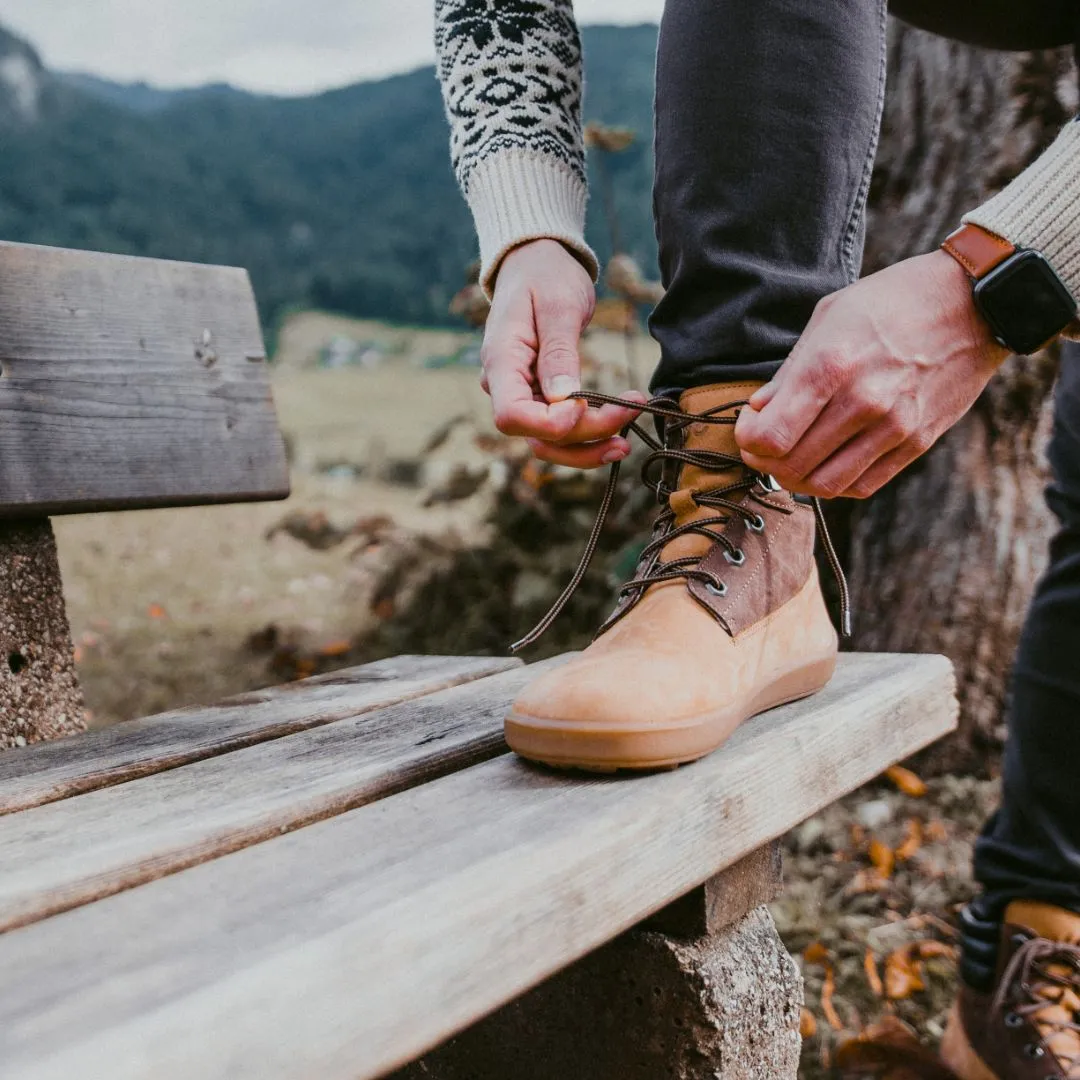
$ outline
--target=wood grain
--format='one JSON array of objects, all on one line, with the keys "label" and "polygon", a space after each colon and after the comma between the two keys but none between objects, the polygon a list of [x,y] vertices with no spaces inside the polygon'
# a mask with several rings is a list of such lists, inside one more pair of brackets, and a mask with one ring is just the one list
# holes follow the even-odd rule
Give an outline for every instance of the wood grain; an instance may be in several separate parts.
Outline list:
[{"label": "wood grain", "polygon": [[502,729],[509,702],[537,672],[563,661],[555,660],[527,669],[520,665],[504,673],[179,768],[0,818],[0,933],[274,837],[506,752]]},{"label": "wood grain", "polygon": [[686,769],[631,779],[567,777],[542,771],[506,755],[290,834],[0,937],[0,1054],[6,1080],[185,1080],[376,1077],[413,1057],[645,917],[955,725],[952,670],[941,657],[845,656],[832,685],[815,697],[744,724],[725,749]]},{"label": "wood grain", "polygon": [[0,516],[25,516],[115,509],[284,498],[289,489],[285,452],[271,396],[265,350],[250,280],[244,270],[4,243],[0,249]]},{"label": "wood grain", "polygon": [[216,705],[190,707],[68,739],[0,754],[0,819],[7,814],[151,774],[401,702],[520,665],[519,660],[494,657],[436,657],[402,656],[230,698]]}]

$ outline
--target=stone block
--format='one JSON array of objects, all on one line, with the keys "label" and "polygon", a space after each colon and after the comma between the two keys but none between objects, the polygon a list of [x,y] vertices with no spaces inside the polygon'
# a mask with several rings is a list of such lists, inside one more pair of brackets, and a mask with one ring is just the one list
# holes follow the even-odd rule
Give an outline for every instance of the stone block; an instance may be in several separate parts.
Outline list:
[{"label": "stone block", "polygon": [[50,521],[44,518],[0,523],[0,750],[72,734],[85,729],[83,700],[75,670],[70,629],[66,614],[55,541]]},{"label": "stone block", "polygon": [[767,909],[761,906],[718,932],[689,941],[638,929],[621,936],[477,1024],[417,1062],[395,1073],[394,1080],[641,1080],[796,1080],[800,1046],[799,1023],[803,989],[798,969],[781,942]]}]

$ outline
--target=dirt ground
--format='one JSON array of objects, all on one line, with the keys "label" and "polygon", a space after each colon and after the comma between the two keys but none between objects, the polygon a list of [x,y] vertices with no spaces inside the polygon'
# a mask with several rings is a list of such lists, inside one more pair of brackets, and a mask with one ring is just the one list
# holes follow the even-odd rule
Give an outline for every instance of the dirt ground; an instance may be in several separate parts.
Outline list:
[{"label": "dirt ground", "polygon": [[[476,367],[451,364],[432,369],[429,359],[453,356],[476,339],[464,334],[401,330],[306,313],[283,328],[274,376],[276,401],[293,460],[294,495],[285,503],[92,515],[55,520],[78,666],[93,725],[104,725],[277,682],[283,677],[256,643],[273,633],[331,657],[378,622],[377,583],[365,561],[362,537],[321,549],[275,527],[290,517],[318,519],[343,534],[359,520],[386,517],[408,533],[465,543],[478,539],[491,501],[482,489],[472,496],[423,505],[457,465],[478,466],[477,435],[494,435]],[[915,780],[901,780],[911,794],[884,780],[834,805],[787,838],[786,891],[773,910],[784,941],[803,964],[807,987],[803,1077],[812,1080],[827,1077],[843,1044],[883,1017],[902,1019],[930,1046],[940,1037],[953,985],[953,918],[972,890],[969,866],[972,841],[998,793],[995,783],[942,776],[921,793]],[[378,365],[325,366],[328,344],[345,340],[382,350]],[[650,342],[638,341],[632,380],[641,387],[653,357]],[[624,356],[623,339],[609,334],[590,346],[600,356]],[[430,460],[423,452],[432,434],[462,418]]]}]

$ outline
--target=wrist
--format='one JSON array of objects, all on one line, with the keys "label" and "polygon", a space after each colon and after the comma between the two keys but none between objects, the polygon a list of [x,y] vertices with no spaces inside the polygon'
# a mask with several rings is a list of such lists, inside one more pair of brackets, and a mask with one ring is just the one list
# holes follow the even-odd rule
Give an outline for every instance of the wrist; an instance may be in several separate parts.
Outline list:
[{"label": "wrist", "polygon": [[1064,331],[1077,316],[1076,301],[1047,259],[1037,250],[1017,247],[1009,240],[974,223],[967,222],[944,240],[942,250],[968,278],[973,305],[995,341],[1012,353],[1029,355],[1043,348]]},{"label": "wrist", "polygon": [[987,365],[996,370],[1010,354],[1010,350],[997,341],[991,327],[977,307],[974,299],[971,279],[965,268],[945,250],[939,249],[925,257],[933,266],[936,288],[944,299],[951,318],[955,323],[957,335],[968,343],[970,348],[981,355]]}]

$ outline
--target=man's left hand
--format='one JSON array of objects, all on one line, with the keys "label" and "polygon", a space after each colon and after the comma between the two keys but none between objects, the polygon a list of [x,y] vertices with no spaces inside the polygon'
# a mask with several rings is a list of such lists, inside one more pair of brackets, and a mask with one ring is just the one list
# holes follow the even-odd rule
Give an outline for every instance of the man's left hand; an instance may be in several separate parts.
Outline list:
[{"label": "man's left hand", "polygon": [[789,491],[816,496],[867,498],[923,453],[968,410],[1009,352],[997,343],[973,305],[970,280],[956,261],[943,250],[912,258],[867,277],[819,302],[803,335],[775,378],[752,397],[736,424],[735,438],[748,466],[774,476]]}]

